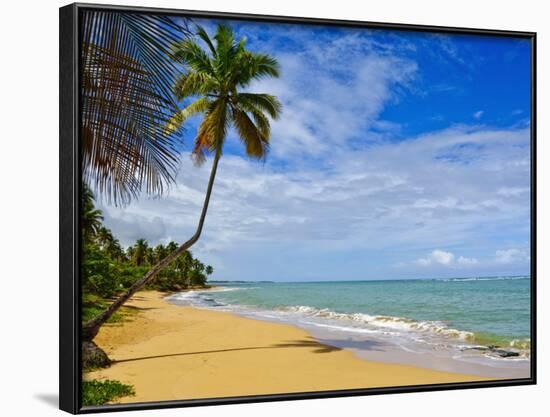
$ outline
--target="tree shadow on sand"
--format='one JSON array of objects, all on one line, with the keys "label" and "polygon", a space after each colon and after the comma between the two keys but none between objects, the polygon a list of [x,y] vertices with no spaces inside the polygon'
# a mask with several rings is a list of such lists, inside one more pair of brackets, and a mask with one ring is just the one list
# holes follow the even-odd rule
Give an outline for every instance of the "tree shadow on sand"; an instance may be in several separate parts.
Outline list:
[{"label": "tree shadow on sand", "polygon": [[279,343],[267,346],[239,347],[204,351],[186,352],[166,354],[116,360],[111,361],[113,364],[129,362],[170,357],[187,356],[205,354],[224,353],[228,352],[252,350],[271,349],[298,348],[309,348],[314,353],[328,353],[340,351],[343,349],[342,348],[321,343],[311,338],[306,339],[293,340],[283,343]]},{"label": "tree shadow on sand", "polygon": [[132,305],[126,305],[123,307],[130,310],[141,311],[156,310],[159,308],[153,307],[143,307]]},{"label": "tree shadow on sand", "polygon": [[374,340],[355,340],[350,338],[346,339],[330,339],[320,338],[319,342],[326,345],[335,346],[341,349],[352,349],[366,351],[384,351],[385,349],[383,348],[384,344]]}]

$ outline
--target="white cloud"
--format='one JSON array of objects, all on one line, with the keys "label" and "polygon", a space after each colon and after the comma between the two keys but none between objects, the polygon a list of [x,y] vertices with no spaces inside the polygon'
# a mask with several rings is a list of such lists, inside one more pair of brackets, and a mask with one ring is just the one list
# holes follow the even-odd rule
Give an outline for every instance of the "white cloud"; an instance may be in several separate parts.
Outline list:
[{"label": "white cloud", "polygon": [[278,96],[283,105],[283,112],[280,119],[273,123],[272,152],[274,156],[286,159],[323,156],[331,153],[335,146],[340,146],[354,140],[369,141],[377,140],[382,131],[399,129],[398,125],[379,120],[379,116],[387,105],[398,100],[401,91],[409,86],[417,71],[417,64],[409,59],[375,52],[370,47],[371,43],[353,34],[323,44],[323,51],[314,47],[298,52],[277,54],[282,69],[280,78],[262,80],[249,87],[254,91],[264,91]]},{"label": "white cloud", "polygon": [[504,264],[508,264],[518,262],[524,262],[530,260],[530,256],[528,251],[524,249],[512,248],[508,249],[502,250],[497,250],[495,254],[495,258],[496,262]]},{"label": "white cloud", "polygon": [[462,256],[457,257],[452,252],[436,249],[430,253],[427,257],[417,259],[415,263],[420,266],[427,267],[425,266],[436,265],[451,266],[455,265],[462,266],[474,266],[479,264],[478,259],[474,258],[470,258]]},{"label": "white cloud", "polygon": [[448,265],[453,262],[455,256],[451,252],[447,252],[442,250],[434,250],[431,255],[434,261],[443,265]]},{"label": "white cloud", "polygon": [[424,266],[428,266],[434,264],[446,265],[450,265],[453,261],[455,257],[453,253],[445,251],[439,249],[435,249],[437,250],[432,251],[430,255],[424,258],[420,258],[415,261],[418,265]]},{"label": "white cloud", "polygon": [[432,264],[432,260],[429,258],[420,258],[415,261],[418,265],[423,266],[428,266]]},{"label": "white cloud", "polygon": [[470,258],[462,256],[460,256],[457,260],[458,264],[467,266],[471,266],[479,264],[479,261],[475,258]]},{"label": "white cloud", "polygon": [[472,115],[474,119],[479,120],[483,116],[484,112],[483,110],[478,110],[480,111],[477,111]]}]

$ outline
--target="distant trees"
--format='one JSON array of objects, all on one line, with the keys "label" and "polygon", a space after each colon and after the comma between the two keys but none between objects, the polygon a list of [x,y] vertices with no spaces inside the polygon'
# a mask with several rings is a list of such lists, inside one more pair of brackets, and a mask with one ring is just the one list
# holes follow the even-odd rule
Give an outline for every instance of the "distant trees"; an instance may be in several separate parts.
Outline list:
[{"label": "distant trees", "polygon": [[[213,274],[213,267],[205,264],[193,257],[190,251],[185,251],[175,259],[173,263],[164,270],[160,272],[153,286],[163,290],[178,290],[193,286],[205,286],[209,275]],[[127,248],[126,257],[132,266],[146,269],[163,259],[171,252],[173,247],[180,246],[177,242],[170,242],[166,245],[159,244],[152,248],[145,239],[138,239],[135,244]]]},{"label": "distant trees", "polygon": [[[94,294],[104,298],[112,297],[127,289],[136,281],[142,277],[145,272],[180,245],[176,242],[170,242],[166,245],[160,244],[152,248],[145,239],[138,239],[135,243],[124,250],[112,232],[102,224],[102,212],[95,207],[92,192],[85,186],[82,194],[83,202],[83,213],[81,225],[84,237],[82,269],[83,290],[85,294]],[[170,291],[180,290],[193,286],[205,286],[208,278],[213,272],[212,266],[206,265],[199,260],[193,257],[190,251],[185,251],[170,265],[160,272],[156,278],[149,284],[148,288]]]}]

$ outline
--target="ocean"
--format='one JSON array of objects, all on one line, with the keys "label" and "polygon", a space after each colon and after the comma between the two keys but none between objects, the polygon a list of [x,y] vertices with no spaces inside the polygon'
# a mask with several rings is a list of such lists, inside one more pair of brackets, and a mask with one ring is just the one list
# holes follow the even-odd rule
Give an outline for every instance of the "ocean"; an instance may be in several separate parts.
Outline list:
[{"label": "ocean", "polygon": [[360,356],[370,359],[410,364],[451,371],[501,377],[528,377],[530,348],[530,278],[526,276],[509,277],[354,281],[272,283],[265,282],[221,283],[214,290],[182,292],[169,297],[169,301],[179,304],[230,312],[252,318],[290,324],[304,328],[321,342],[350,349]]}]

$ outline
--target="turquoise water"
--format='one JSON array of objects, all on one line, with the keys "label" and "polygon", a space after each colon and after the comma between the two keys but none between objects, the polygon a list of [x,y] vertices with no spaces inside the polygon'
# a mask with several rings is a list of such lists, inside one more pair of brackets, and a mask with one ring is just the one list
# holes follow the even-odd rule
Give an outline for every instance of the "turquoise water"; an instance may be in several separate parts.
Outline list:
[{"label": "turquoise water", "polygon": [[241,306],[276,312],[293,312],[318,318],[347,320],[356,327],[377,328],[386,328],[404,331],[439,334],[479,344],[528,348],[530,337],[530,277],[488,277],[486,278],[365,281],[333,282],[220,284],[228,290],[212,293],[204,300],[227,306]]}]

